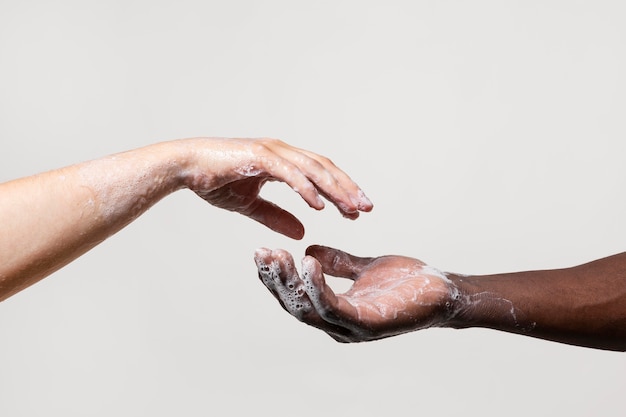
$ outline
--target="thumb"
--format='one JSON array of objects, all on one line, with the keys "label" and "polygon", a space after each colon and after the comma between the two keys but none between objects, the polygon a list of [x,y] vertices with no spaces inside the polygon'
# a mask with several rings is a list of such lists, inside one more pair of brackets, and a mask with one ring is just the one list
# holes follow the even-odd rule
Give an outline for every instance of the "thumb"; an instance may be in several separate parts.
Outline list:
[{"label": "thumb", "polygon": [[340,250],[318,245],[311,245],[307,249],[305,254],[313,257],[318,260],[322,267],[323,272],[332,276],[348,278],[353,280],[357,280],[362,270],[370,264],[373,258],[364,258],[355,256],[347,253]]},{"label": "thumb", "polygon": [[282,234],[294,239],[299,240],[303,238],[304,234],[304,227],[300,221],[295,216],[289,212],[272,203],[261,198],[257,198],[254,209],[248,212],[242,213],[263,224],[274,231]]}]

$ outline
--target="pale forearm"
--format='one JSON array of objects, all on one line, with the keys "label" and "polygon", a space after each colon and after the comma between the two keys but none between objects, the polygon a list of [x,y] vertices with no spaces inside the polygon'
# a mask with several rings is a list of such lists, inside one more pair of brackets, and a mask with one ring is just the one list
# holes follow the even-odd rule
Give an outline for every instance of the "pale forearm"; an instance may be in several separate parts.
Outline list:
[{"label": "pale forearm", "polygon": [[63,266],[87,251],[131,222],[160,199],[182,185],[181,175],[184,158],[174,142],[154,145],[9,182],[0,185],[0,266],[0,301],[30,285]]},{"label": "pale forearm", "polygon": [[485,276],[452,277],[460,291],[448,326],[457,328],[476,327],[491,328],[569,344],[612,350],[626,351],[626,254],[620,254],[575,267],[555,270],[533,271]]},{"label": "pale forearm", "polygon": [[277,139],[190,138],[162,143],[18,180],[0,185],[0,301],[34,283],[68,263],[127,225],[166,195],[181,188],[189,188],[211,205],[248,216],[275,231],[298,240],[304,235],[304,227],[294,215],[260,196],[260,190],[267,181],[282,181],[291,187],[312,207],[319,210],[324,207],[323,196],[335,205],[344,217],[356,219],[361,211],[370,211],[373,205],[357,185],[327,158],[289,145]]}]

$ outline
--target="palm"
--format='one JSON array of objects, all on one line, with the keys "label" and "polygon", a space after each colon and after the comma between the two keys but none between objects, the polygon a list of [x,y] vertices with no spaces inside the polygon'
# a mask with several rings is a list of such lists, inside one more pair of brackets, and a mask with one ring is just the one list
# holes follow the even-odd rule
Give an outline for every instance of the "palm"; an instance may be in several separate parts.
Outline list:
[{"label": "palm", "polygon": [[386,256],[373,259],[360,273],[356,278],[353,285],[346,293],[337,295],[355,308],[357,314],[358,322],[364,327],[372,329],[377,335],[389,335],[414,330],[418,327],[427,327],[435,321],[449,293],[445,279],[439,272],[427,266],[419,260],[397,256]]},{"label": "palm", "polygon": [[209,192],[198,192],[198,195],[208,202],[217,207],[228,210],[246,214],[255,209],[254,205],[258,198],[261,187],[266,180],[258,177],[253,177],[234,181]]},{"label": "palm", "polygon": [[265,200],[259,196],[262,186],[271,179],[267,177],[250,177],[231,182],[209,192],[195,192],[204,200],[217,207],[245,215],[265,225],[271,229],[296,239],[300,239],[304,234],[304,228],[300,221],[293,215],[285,210],[270,202]]}]

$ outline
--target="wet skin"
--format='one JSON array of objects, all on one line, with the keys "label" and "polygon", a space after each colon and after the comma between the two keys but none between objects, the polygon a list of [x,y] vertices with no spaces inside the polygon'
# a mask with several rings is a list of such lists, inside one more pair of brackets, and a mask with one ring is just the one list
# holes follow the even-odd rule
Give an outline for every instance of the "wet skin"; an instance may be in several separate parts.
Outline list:
[{"label": "wet skin", "polygon": [[353,180],[326,157],[295,147],[276,139],[191,138],[164,142],[0,184],[0,218],[5,220],[0,226],[0,302],[52,273],[83,254],[126,226],[167,195],[186,187],[212,205],[248,216],[275,231],[297,240],[304,236],[304,226],[295,216],[259,195],[261,188],[269,181],[283,182],[299,194],[309,206],[317,210],[324,208],[323,197],[336,206],[344,218],[355,219],[372,208],[372,204]]},{"label": "wet skin", "polygon": [[[292,256],[284,250],[258,249],[255,256],[259,277],[285,310],[304,323],[319,328],[339,342],[360,342],[380,339],[430,327],[468,328],[482,327],[584,347],[626,352],[626,252],[570,268],[519,272],[479,276],[444,273],[416,259],[400,256],[365,258],[354,256],[339,250],[320,246],[307,248],[300,275],[296,269]],[[324,274],[351,279],[353,283],[349,290],[338,295],[325,283]]]},{"label": "wet skin", "polygon": [[[284,250],[259,249],[255,255],[260,278],[285,309],[300,320],[325,331],[339,342],[358,342],[378,339],[436,325],[444,319],[454,290],[444,275],[416,259],[399,256],[386,256],[374,258],[360,258],[335,249],[318,246],[307,248],[307,255],[302,262],[302,277],[297,273],[292,256]],[[354,285],[344,294],[335,294],[323,279],[323,273],[352,280]]]},{"label": "wet skin", "polygon": [[303,149],[296,148],[276,139],[210,139],[210,146],[207,146],[207,139],[203,139],[194,158],[204,160],[217,161],[217,165],[189,176],[185,181],[185,185],[214,206],[243,214],[265,225],[275,231],[300,240],[304,235],[304,227],[296,217],[276,205],[261,198],[259,194],[262,187],[267,181],[280,181],[285,183],[298,193],[313,208],[319,210],[324,208],[323,197],[335,205],[343,216],[350,219],[358,219],[360,212],[372,211],[373,205],[353,180],[328,158]]}]

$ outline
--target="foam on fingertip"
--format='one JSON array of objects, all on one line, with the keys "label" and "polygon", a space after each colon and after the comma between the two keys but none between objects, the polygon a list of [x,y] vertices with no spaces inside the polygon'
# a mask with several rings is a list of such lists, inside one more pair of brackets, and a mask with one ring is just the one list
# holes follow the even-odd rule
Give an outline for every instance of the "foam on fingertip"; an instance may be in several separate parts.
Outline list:
[{"label": "foam on fingertip", "polygon": [[301,321],[306,313],[312,311],[313,307],[311,303],[306,296],[306,293],[295,269],[291,268],[288,262],[285,263],[289,274],[284,283],[281,278],[281,273],[285,273],[281,269],[279,261],[275,259],[269,264],[259,257],[256,260],[260,277],[265,286],[271,290],[280,301],[284,308],[292,315]]},{"label": "foam on fingertip", "polygon": [[315,284],[313,281],[313,277],[316,272],[317,266],[317,261],[313,257],[307,256],[302,260],[302,280],[304,284],[304,288],[308,296],[317,312],[322,316],[325,309],[321,301],[321,291]]}]

